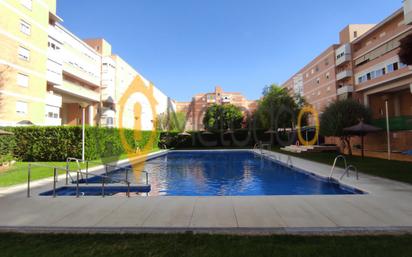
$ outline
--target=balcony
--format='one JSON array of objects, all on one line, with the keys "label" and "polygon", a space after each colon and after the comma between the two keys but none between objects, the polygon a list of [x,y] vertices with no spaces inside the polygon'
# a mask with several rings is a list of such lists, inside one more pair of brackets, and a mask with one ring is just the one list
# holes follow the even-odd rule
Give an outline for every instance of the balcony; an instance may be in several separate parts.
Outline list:
[{"label": "balcony", "polygon": [[343,86],[337,89],[337,95],[339,95],[337,96],[351,93],[355,90],[354,89],[352,85],[343,85]]},{"label": "balcony", "polygon": [[62,84],[63,85],[58,85],[54,86],[55,89],[60,91],[61,92],[83,99],[94,102],[99,102],[100,100],[100,95],[99,93],[82,86],[69,81],[64,80]]},{"label": "balcony", "polygon": [[48,34],[48,36],[53,39],[59,42],[63,42],[63,36],[60,30],[58,30],[54,25],[50,25],[50,23],[47,30]]},{"label": "balcony", "polygon": [[353,74],[351,70],[345,70],[341,72],[336,75],[336,79],[337,81],[352,77]]},{"label": "balcony", "polygon": [[336,56],[335,60],[336,66],[338,66],[351,60],[351,47],[349,43],[347,43],[338,48],[335,52],[335,56]]},{"label": "balcony", "polygon": [[102,101],[110,103],[115,103],[115,87],[113,86],[109,86],[111,87],[102,87],[102,92],[101,90],[102,97]]},{"label": "balcony", "polygon": [[[391,131],[395,131],[412,130],[412,116],[400,116],[396,117],[390,117],[389,119],[390,129]],[[378,119],[372,121],[372,124],[385,130],[386,130],[386,119]]]},{"label": "balcony", "polygon": [[47,81],[55,85],[61,85],[63,80],[62,69],[62,65],[53,61],[54,60],[48,59],[47,62],[47,71],[46,75]]},{"label": "balcony", "polygon": [[209,103],[215,103],[216,101],[215,97],[213,96],[214,97],[210,96],[207,96],[207,98],[206,102]]},{"label": "balcony", "polygon": [[231,102],[231,98],[228,96],[224,96],[222,99],[222,103],[230,103]]},{"label": "balcony", "polygon": [[351,60],[351,55],[349,54],[345,54],[338,59],[336,59],[336,66],[338,66],[347,62]]},{"label": "balcony", "polygon": [[55,107],[59,107],[59,109],[62,105],[62,97],[59,95],[57,95],[52,92],[48,92],[46,95],[46,97],[45,101],[46,105],[54,106]]}]

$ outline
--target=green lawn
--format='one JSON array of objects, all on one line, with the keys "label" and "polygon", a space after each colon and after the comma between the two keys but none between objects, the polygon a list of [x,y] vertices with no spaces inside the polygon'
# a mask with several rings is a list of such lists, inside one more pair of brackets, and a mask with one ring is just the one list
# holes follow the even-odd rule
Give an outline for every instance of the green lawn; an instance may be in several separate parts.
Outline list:
[{"label": "green lawn", "polygon": [[396,236],[352,236],[340,237],[326,236],[322,237],[318,236],[258,236],[254,237],[248,236],[203,235],[181,234],[114,235],[54,234],[42,234],[38,235],[22,234],[0,234],[1,257],[40,256],[60,257],[105,256],[114,256],[118,257],[129,256],[143,256],[159,257],[163,256],[180,257],[193,257],[200,256],[205,257],[260,256],[281,257],[295,256],[332,257],[336,256],[365,257],[371,257],[412,256],[412,235]]},{"label": "green lawn", "polygon": [[[28,162],[17,162],[13,167],[6,171],[0,173],[0,187],[5,187],[23,183],[27,182]],[[39,167],[33,166],[31,170],[31,181],[33,181],[53,176],[53,169],[45,167]],[[49,166],[55,166],[65,168],[66,166],[66,162],[36,162],[36,164],[44,165]],[[106,163],[113,161],[127,158],[127,155],[122,155],[119,157],[108,158],[103,161]],[[101,159],[89,164],[89,167],[97,166],[103,163]],[[77,169],[77,164],[73,161],[70,165],[70,169],[74,170]],[[58,174],[63,174],[66,172],[60,169]],[[85,168],[85,164],[81,162],[81,167]]]},{"label": "green lawn", "polygon": [[[372,158],[366,157],[363,159],[357,156],[346,156],[348,165],[353,165],[357,167],[360,172],[372,175],[390,179],[408,183],[412,184],[412,162],[395,161],[376,158]],[[279,148],[274,148],[273,151],[275,151],[294,156],[318,162],[327,164],[332,165],[337,153],[330,152],[318,153],[301,153],[301,154],[285,152],[280,150]],[[337,166],[344,167],[343,161],[339,160]]]}]

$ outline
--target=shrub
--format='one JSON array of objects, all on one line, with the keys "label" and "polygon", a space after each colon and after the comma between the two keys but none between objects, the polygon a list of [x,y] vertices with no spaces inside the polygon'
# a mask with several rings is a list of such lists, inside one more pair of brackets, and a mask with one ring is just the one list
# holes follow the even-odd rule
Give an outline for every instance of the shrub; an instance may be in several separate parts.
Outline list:
[{"label": "shrub", "polygon": [[[192,136],[180,136],[178,132],[163,132],[160,134],[159,145],[169,148],[181,149],[184,148],[202,148],[225,147],[249,148],[253,146],[260,141],[269,142],[270,140],[270,135],[263,133],[266,131],[260,129],[250,133],[247,129],[239,129],[241,130],[236,130],[234,134],[223,134],[223,138],[221,133],[205,134],[201,131],[193,132],[189,132]],[[273,139],[272,143],[276,145],[276,139]],[[249,132],[251,137],[248,137]]]},{"label": "shrub", "polygon": [[[34,126],[32,127],[9,127],[3,129],[14,132],[14,136],[8,137],[0,137],[0,152],[2,155],[8,152],[18,159],[24,161],[64,161],[68,157],[75,157],[80,158],[82,149],[81,141],[82,133],[81,127],[76,126],[66,127],[61,126],[57,127],[40,127]],[[85,158],[89,160],[93,160],[101,158],[117,156],[126,153],[126,149],[121,143],[119,129],[111,128],[86,127],[85,132]],[[137,139],[134,138],[134,131],[129,129],[124,129],[123,132],[128,143],[131,149],[143,148],[149,141],[151,134],[155,132],[153,145],[148,146],[150,149],[157,148],[159,136],[159,132],[145,131],[141,131],[141,137]]]},{"label": "shrub", "polygon": [[337,101],[329,105],[324,111],[320,118],[320,133],[324,136],[328,136],[339,137],[344,146],[348,149],[350,155],[352,155],[352,150],[350,144],[350,135],[344,132],[344,128],[353,126],[357,124],[361,119],[367,124],[371,119],[371,110],[360,103],[352,99],[348,99]]}]

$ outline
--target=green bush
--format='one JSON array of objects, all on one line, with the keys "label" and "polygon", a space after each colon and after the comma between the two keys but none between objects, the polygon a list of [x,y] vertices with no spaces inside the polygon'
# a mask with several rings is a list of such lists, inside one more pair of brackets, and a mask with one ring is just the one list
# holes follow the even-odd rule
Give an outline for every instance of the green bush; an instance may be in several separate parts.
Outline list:
[{"label": "green bush", "polygon": [[[201,131],[193,132],[189,132],[192,136],[182,136],[178,134],[181,132],[162,132],[158,144],[166,148],[173,148],[177,149],[190,148],[205,148],[222,147],[245,148],[250,148],[260,141],[266,142],[266,143],[270,142],[270,135],[265,133],[266,130],[260,129],[250,132],[247,129],[241,129],[232,134],[223,134],[223,138],[221,133],[205,134]],[[277,145],[275,136],[272,140],[272,145]],[[280,139],[285,140],[284,136],[282,134]],[[249,132],[251,137],[248,137]]]},{"label": "green bush", "polygon": [[[64,161],[68,157],[75,157],[80,158],[82,149],[81,143],[82,133],[81,127],[76,126],[66,127],[61,126],[57,127],[41,127],[33,126],[31,127],[9,127],[1,129],[13,132],[13,136],[0,137],[0,154],[4,155],[8,154],[12,154],[16,159],[24,161]],[[111,128],[86,127],[85,132],[85,158],[89,160],[95,160],[101,158],[119,156],[127,152],[121,141],[119,129]],[[134,131],[129,129],[124,129],[123,132],[127,142],[131,149],[143,148],[148,144],[151,134],[155,132],[153,145],[147,147],[150,149],[157,148],[159,137],[159,132],[145,131],[140,132],[141,137],[137,139],[134,138]]]}]

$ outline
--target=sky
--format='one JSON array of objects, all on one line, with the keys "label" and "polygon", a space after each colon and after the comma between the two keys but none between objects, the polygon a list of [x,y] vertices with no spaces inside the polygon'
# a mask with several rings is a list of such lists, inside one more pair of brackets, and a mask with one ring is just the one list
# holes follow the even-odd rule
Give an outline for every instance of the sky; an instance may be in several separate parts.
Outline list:
[{"label": "sky", "polygon": [[384,19],[402,6],[402,0],[349,0],[343,1],[325,0],[145,0],[57,0],[58,14],[64,20],[63,25],[82,39],[91,38],[104,38],[112,45],[113,51],[124,59],[168,96],[179,101],[190,101],[192,96],[198,93],[213,92],[215,86],[220,84],[226,92],[241,92],[250,100],[258,99],[266,85],[283,83],[305,65],[329,46],[339,41],[339,31],[348,24],[377,23]]}]

